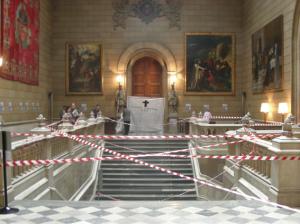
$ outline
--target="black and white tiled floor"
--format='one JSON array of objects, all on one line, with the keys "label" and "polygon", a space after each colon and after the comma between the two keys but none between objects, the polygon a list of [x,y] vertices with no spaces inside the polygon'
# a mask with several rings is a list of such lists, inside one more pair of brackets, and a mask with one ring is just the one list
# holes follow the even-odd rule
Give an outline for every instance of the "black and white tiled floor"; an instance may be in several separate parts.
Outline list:
[{"label": "black and white tiled floor", "polygon": [[0,224],[6,223],[25,224],[60,224],[64,223],[81,224],[95,223],[108,224],[114,224],[118,223],[127,224],[144,224],[148,223],[167,224],[175,223],[194,224],[211,223],[215,224],[219,223],[226,224],[232,223],[237,224],[264,224],[268,223],[277,224],[300,224],[300,213],[272,207],[252,201],[193,201],[155,202],[146,201],[132,202],[128,201],[112,202],[108,201],[94,202],[72,202],[50,201],[20,201],[11,203],[10,206],[19,208],[20,212],[16,214],[4,215],[0,215]]}]

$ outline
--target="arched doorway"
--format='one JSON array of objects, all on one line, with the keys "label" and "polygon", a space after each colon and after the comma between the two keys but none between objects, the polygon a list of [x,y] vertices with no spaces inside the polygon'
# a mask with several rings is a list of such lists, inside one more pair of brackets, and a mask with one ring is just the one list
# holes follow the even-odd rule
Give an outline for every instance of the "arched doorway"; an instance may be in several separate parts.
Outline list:
[{"label": "arched doorway", "polygon": [[142,57],[136,61],[132,67],[132,95],[135,96],[157,97],[161,97],[163,95],[162,92],[162,77],[163,69],[161,65],[158,61],[151,57]]},{"label": "arched doorway", "polygon": [[295,9],[293,24],[293,28],[292,47],[292,98],[292,111],[293,115],[295,115],[297,119],[297,122],[300,122],[300,1],[297,1]]}]

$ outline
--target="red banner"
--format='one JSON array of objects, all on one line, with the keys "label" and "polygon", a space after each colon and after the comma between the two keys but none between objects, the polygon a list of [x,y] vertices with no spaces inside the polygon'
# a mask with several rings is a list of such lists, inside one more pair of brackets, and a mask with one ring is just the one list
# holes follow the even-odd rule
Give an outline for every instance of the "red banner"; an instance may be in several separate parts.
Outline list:
[{"label": "red banner", "polygon": [[32,85],[38,85],[39,63],[39,4],[39,0],[2,0],[2,45],[3,65],[1,71],[0,76],[6,79],[18,81]]}]

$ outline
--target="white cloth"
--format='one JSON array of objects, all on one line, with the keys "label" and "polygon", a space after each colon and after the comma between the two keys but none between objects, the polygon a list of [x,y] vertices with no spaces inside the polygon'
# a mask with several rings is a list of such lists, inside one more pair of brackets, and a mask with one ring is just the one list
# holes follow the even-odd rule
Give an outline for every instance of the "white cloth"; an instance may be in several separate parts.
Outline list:
[{"label": "white cloth", "polygon": [[123,115],[121,113],[121,118],[117,120],[117,124],[115,130],[117,134],[124,132],[123,131],[123,126],[124,128],[123,121],[124,123],[123,119]]},{"label": "white cloth", "polygon": [[136,134],[163,134],[164,109],[165,103],[165,98],[152,98],[142,97],[128,96],[127,103],[128,103],[127,107],[131,112],[131,127],[130,132],[134,132]]}]

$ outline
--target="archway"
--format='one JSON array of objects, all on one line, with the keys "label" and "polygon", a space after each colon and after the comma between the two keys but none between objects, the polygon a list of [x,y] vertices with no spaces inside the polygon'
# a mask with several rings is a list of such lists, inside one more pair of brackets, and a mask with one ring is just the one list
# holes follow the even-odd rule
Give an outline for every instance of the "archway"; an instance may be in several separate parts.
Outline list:
[{"label": "archway", "polygon": [[162,69],[162,97],[167,95],[168,78],[168,74],[172,72],[177,72],[177,67],[174,55],[173,55],[169,49],[160,44],[148,42],[140,42],[132,45],[127,48],[122,54],[119,59],[117,67],[117,73],[124,74],[126,78],[125,81],[126,91],[127,95],[132,95],[132,69],[135,62],[144,57],[149,57],[154,59],[161,65]]},{"label": "archway", "polygon": [[292,46],[292,97],[292,112],[296,117],[298,123],[300,120],[300,1],[297,1],[297,2],[294,15],[293,27]]}]

